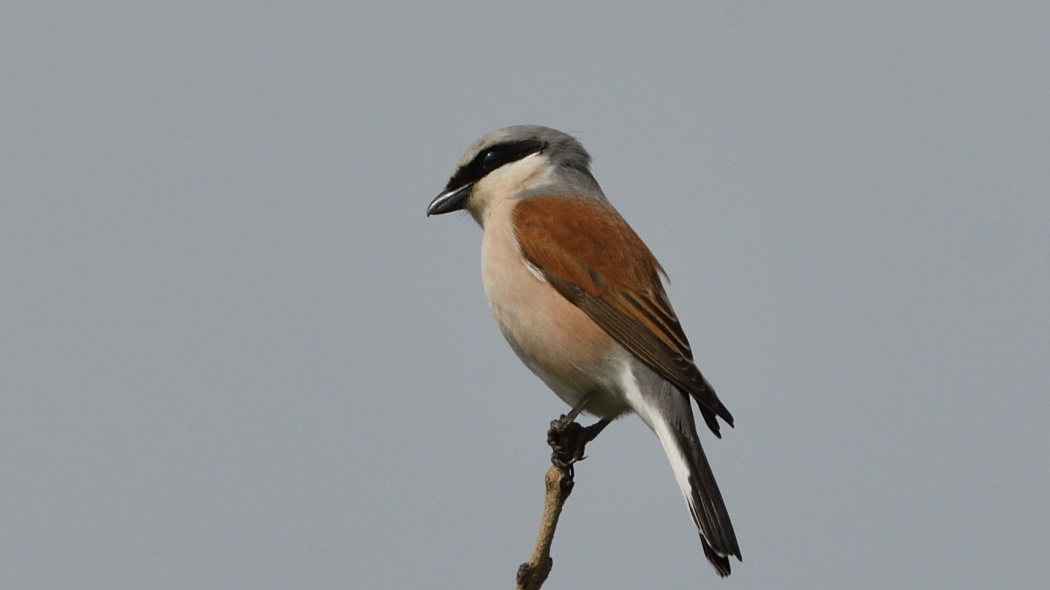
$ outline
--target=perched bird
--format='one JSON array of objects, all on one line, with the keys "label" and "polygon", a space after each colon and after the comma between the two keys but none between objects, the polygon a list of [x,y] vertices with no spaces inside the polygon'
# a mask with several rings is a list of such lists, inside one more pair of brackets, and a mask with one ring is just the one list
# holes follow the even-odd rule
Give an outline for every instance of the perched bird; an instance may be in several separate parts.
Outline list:
[{"label": "perched bird", "polygon": [[607,421],[634,411],[654,432],[662,444],[699,533],[705,555],[722,577],[730,574],[729,555],[742,559],[730,518],[698,438],[690,398],[694,399],[707,426],[720,438],[718,417],[732,426],[734,420],[694,363],[689,343],[668,300],[659,275],[667,276],[649,249],[609,202],[590,171],[590,156],[575,138],[551,128],[524,125],[495,130],[478,139],[460,159],[444,191],[429,204],[427,216],[467,210],[483,229],[482,272],[485,294],[503,335],[523,363],[567,403]]}]

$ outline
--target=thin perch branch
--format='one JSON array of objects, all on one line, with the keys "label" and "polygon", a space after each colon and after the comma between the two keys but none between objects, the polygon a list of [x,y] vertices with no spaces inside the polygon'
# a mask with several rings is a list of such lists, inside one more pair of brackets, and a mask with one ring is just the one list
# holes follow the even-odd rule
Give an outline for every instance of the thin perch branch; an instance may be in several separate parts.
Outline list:
[{"label": "thin perch branch", "polygon": [[550,551],[558,521],[564,505],[574,486],[574,464],[584,458],[585,445],[596,437],[612,420],[604,419],[586,428],[573,421],[579,411],[575,409],[572,413],[552,422],[548,435],[548,443],[552,448],[552,465],[545,477],[546,494],[543,515],[536,544],[528,562],[521,565],[517,573],[517,590],[539,590],[551,571],[553,563]]},{"label": "thin perch branch", "polygon": [[553,564],[550,551],[558,520],[565,501],[571,492],[574,482],[565,470],[552,465],[545,476],[546,494],[543,515],[536,544],[528,561],[520,566],[517,573],[517,590],[539,590],[549,574]]}]

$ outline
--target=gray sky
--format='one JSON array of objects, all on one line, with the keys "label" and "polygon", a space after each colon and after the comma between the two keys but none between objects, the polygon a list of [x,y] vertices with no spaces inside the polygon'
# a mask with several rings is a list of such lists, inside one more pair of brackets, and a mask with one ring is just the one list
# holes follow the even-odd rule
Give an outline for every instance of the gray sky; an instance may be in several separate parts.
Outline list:
[{"label": "gray sky", "polygon": [[0,539],[0,581],[4,588],[509,588],[536,535],[548,457],[545,427],[566,408],[512,355],[490,317],[479,280],[480,229],[465,215],[426,219],[424,211],[466,146],[487,130],[517,123],[545,124],[577,135],[593,154],[595,177],[671,274],[669,292],[702,368],[738,421],[722,440],[701,436],[737,529],[744,560],[722,581],[702,557],[701,545],[658,441],[634,416],[618,422],[589,447],[555,542],[550,588],[1037,588],[1050,586],[1050,296],[1050,4],[880,1],[877,7],[845,8],[840,3],[735,1],[715,3],[374,3],[370,5],[7,3],[0,10]]}]

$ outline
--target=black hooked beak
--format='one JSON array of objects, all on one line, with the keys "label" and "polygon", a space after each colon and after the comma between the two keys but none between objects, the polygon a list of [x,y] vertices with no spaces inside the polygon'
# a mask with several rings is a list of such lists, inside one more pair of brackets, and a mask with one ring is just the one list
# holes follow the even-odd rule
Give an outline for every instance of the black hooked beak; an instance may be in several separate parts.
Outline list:
[{"label": "black hooked beak", "polygon": [[444,191],[440,194],[432,201],[427,210],[427,216],[443,214],[463,209],[467,200],[471,193],[474,183],[472,182],[458,188]]}]

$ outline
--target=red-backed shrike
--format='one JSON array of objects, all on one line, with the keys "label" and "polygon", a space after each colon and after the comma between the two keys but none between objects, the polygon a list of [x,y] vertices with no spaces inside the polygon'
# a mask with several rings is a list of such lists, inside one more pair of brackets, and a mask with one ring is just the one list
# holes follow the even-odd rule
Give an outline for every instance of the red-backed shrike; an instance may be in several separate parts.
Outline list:
[{"label": "red-backed shrike", "polygon": [[609,202],[589,170],[590,156],[576,139],[561,132],[541,126],[515,126],[491,132],[474,143],[460,159],[444,191],[429,205],[428,216],[466,209],[483,228],[482,271],[485,293],[500,329],[518,357],[564,401],[606,421],[634,411],[659,437],[701,537],[704,553],[721,576],[730,574],[729,556],[742,557],[729,516],[698,438],[689,396],[695,400],[708,427],[720,438],[718,417],[732,426],[734,420],[694,363],[690,346],[666,295],[659,275],[665,273],[651,252]]}]

